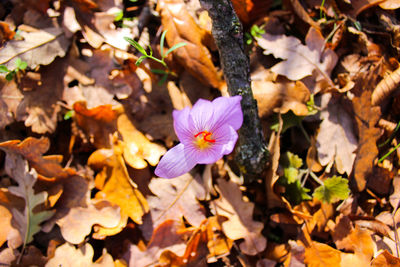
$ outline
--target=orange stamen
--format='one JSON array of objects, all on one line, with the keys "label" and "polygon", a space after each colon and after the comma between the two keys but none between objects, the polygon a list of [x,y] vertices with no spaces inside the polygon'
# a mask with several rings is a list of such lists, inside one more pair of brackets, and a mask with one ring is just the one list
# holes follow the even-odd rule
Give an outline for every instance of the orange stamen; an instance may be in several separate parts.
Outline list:
[{"label": "orange stamen", "polygon": [[216,140],[214,139],[209,139],[207,138],[213,134],[207,131],[202,131],[198,133],[193,137],[197,137],[202,134],[203,136],[203,140],[207,142],[214,143],[215,143]]}]

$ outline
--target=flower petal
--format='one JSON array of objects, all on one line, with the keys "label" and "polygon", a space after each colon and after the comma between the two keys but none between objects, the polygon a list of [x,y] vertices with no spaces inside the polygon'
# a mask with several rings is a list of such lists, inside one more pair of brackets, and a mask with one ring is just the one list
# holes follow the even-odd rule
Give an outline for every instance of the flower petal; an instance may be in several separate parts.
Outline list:
[{"label": "flower petal", "polygon": [[211,145],[209,149],[200,150],[196,153],[197,163],[202,164],[210,164],[215,162],[220,159],[224,155],[231,153],[235,146],[236,142],[238,138],[238,135],[231,125],[223,125],[216,130],[213,134],[213,138],[217,141]]},{"label": "flower petal", "polygon": [[185,146],[181,143],[174,147],[167,151],[167,152],[161,159],[155,170],[155,174],[160,177],[167,178],[172,178],[177,177],[191,170],[197,163],[196,159],[195,154],[191,153],[185,153]]},{"label": "flower petal", "polygon": [[202,99],[199,99],[195,104],[192,109],[190,113],[190,116],[192,120],[192,121],[188,123],[191,123],[191,127],[194,131],[194,135],[195,134],[199,132],[207,130],[208,131],[213,121],[213,105],[210,101]]},{"label": "flower petal", "polygon": [[219,97],[213,100],[212,103],[214,111],[214,121],[213,125],[215,129],[219,127],[224,124],[228,124],[232,126],[234,130],[238,130],[241,126],[243,122],[243,115],[240,103],[242,96],[234,96],[232,97]]},{"label": "flower petal", "polygon": [[192,142],[193,138],[193,135],[190,124],[190,112],[191,108],[187,107],[181,110],[173,110],[174,128],[176,133],[179,140],[184,144],[189,143],[187,142]]}]

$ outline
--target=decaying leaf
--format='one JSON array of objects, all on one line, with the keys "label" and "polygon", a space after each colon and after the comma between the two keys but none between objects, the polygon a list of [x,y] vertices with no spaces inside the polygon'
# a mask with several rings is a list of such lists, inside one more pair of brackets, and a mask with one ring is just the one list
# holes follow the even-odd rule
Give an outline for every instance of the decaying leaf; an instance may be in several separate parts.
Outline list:
[{"label": "decaying leaf", "polygon": [[350,174],[353,168],[353,164],[356,156],[355,151],[357,147],[357,140],[353,131],[353,122],[351,118],[343,107],[341,102],[330,94],[328,93],[322,95],[321,106],[322,109],[321,116],[323,120],[320,126],[320,130],[317,136],[317,144],[318,157],[321,164],[325,166],[334,162],[339,173],[345,173]]},{"label": "decaying leaf", "polygon": [[36,29],[30,32],[24,31],[20,31],[21,40],[12,40],[6,43],[5,47],[0,50],[0,64],[4,64],[11,69],[13,69],[17,58],[19,58],[27,63],[30,68],[33,69],[40,65],[49,65],[57,56],[64,57],[67,51],[69,45],[69,41],[65,36],[61,28],[54,27],[43,30]]},{"label": "decaying leaf", "polygon": [[378,255],[378,256],[373,259],[371,263],[371,267],[400,267],[400,260],[399,258],[394,256],[391,254],[386,250],[385,250]]},{"label": "decaying leaf", "polygon": [[250,255],[255,255],[262,251],[266,248],[266,240],[261,233],[263,227],[263,223],[255,221],[252,219],[253,214],[254,204],[250,202],[245,202],[242,198],[242,194],[237,185],[232,182],[227,182],[222,179],[218,179],[218,188],[217,188],[220,193],[220,198],[214,201],[215,205],[214,210],[216,214],[224,216],[228,218],[228,220],[222,223],[222,228],[226,236],[233,240],[244,239],[244,242],[240,243],[240,248],[243,253]]},{"label": "decaying leaf", "polygon": [[333,266],[340,266],[341,258],[341,252],[333,248],[328,245],[314,241],[310,245],[305,247],[305,257],[304,262],[310,267]]},{"label": "decaying leaf", "polygon": [[177,59],[190,73],[204,84],[215,88],[219,88],[221,83],[221,79],[211,59],[211,55],[207,48],[203,45],[202,40],[205,33],[196,23],[186,9],[184,1],[180,0],[163,0],[158,2],[157,11],[158,9],[161,15],[161,21],[165,31],[167,29],[166,38],[169,46],[172,47],[181,42],[187,43],[186,45],[172,52]]},{"label": "decaying leaf", "polygon": [[276,73],[285,76],[291,80],[295,81],[311,75],[312,75],[315,70],[316,81],[324,80],[328,82],[329,86],[334,87],[334,85],[330,78],[330,74],[337,61],[337,56],[332,50],[328,49],[324,50],[324,39],[318,31],[311,27],[306,38],[306,46],[302,45],[300,40],[294,37],[288,37],[284,35],[276,35],[264,34],[262,38],[257,38],[257,42],[264,50],[264,54],[272,54],[277,58],[285,60],[273,66],[271,70]]}]

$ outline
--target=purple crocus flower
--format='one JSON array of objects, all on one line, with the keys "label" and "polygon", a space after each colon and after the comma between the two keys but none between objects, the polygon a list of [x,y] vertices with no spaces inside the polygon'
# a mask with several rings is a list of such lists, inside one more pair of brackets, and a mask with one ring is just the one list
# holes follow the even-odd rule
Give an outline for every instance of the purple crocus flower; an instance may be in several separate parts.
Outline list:
[{"label": "purple crocus flower", "polygon": [[181,143],[170,149],[161,159],[155,171],[156,176],[167,178],[173,178],[181,175],[191,170],[197,164],[210,164],[215,162],[220,159],[224,155],[231,153],[238,138],[237,130],[241,127],[243,120],[243,116],[240,103],[242,96],[234,96],[232,97],[219,97],[211,101],[199,99],[191,109],[187,107],[181,110],[174,110],[173,113],[175,131]]}]

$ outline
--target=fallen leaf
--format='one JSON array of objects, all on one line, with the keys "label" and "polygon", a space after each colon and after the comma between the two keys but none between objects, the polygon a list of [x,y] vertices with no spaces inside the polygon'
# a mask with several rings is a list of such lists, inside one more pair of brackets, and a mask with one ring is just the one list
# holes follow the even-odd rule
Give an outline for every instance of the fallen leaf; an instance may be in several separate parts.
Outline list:
[{"label": "fallen leaf", "polygon": [[[146,200],[140,191],[138,190],[136,185],[129,175],[125,162],[122,156],[123,151],[123,147],[120,141],[116,140],[114,136],[113,149],[107,150],[105,149],[101,151],[109,151],[104,158],[102,171],[97,174],[95,182],[96,186],[100,191],[96,195],[96,199],[106,199],[120,207],[122,216],[126,215],[130,217],[135,223],[140,224],[142,223],[142,216],[149,211],[149,208]],[[88,160],[88,164],[92,166],[92,162],[102,162],[95,160],[99,153],[98,151],[92,154]]]},{"label": "fallen leaf", "polygon": [[250,202],[245,202],[242,198],[242,194],[237,185],[232,182],[228,182],[219,178],[217,190],[221,195],[215,202],[214,212],[219,215],[227,217],[229,219],[222,223],[222,228],[226,236],[233,240],[244,239],[244,241],[239,245],[242,252],[249,255],[255,255],[266,249],[266,240],[261,233],[264,226],[263,223],[252,220],[254,204]]},{"label": "fallen leaf", "polygon": [[195,77],[201,81],[204,85],[213,87],[214,88],[219,88],[221,84],[221,79],[212,61],[210,51],[203,45],[202,41],[206,32],[199,27],[186,9],[185,4],[183,0],[163,0],[158,2],[157,9],[160,12],[162,25],[167,32],[166,35],[166,39],[170,47],[182,42],[186,43],[186,45],[172,52],[182,66]]},{"label": "fallen leaf", "polygon": [[162,146],[151,142],[138,130],[136,128],[126,114],[121,114],[118,118],[117,123],[117,127],[120,134],[122,135],[124,143],[123,155],[126,162],[132,167],[136,169],[142,169],[147,166],[147,162],[152,166],[157,165],[161,156],[166,153],[166,149]]},{"label": "fallen leaf", "polygon": [[2,77],[0,77],[0,129],[4,129],[4,127],[15,121],[18,107],[23,98],[23,95],[17,85],[15,81],[7,81]]},{"label": "fallen leaf", "polygon": [[340,266],[341,258],[341,252],[325,244],[320,243],[313,240],[310,245],[305,247],[305,257],[304,262],[307,266],[311,267],[334,266]]},{"label": "fallen leaf", "polygon": [[159,258],[163,251],[167,249],[172,252],[178,255],[183,256],[186,246],[183,235],[178,232],[183,229],[184,229],[184,225],[182,223],[175,220],[166,220],[155,228],[152,237],[147,246],[146,250],[142,251],[139,247],[135,245],[131,245],[129,253],[130,257],[129,266],[147,266],[153,264]]},{"label": "fallen leaf", "polygon": [[371,267],[400,267],[400,260],[399,258],[392,255],[386,250],[385,250],[378,255],[378,256],[373,259],[371,263]]},{"label": "fallen leaf", "polygon": [[2,21],[0,23],[0,44],[1,46],[6,42],[13,39],[15,35],[15,32],[10,29],[10,25],[6,22]]},{"label": "fallen leaf", "polygon": [[392,10],[400,8],[400,3],[396,0],[387,0],[383,2],[378,5],[383,9],[390,10]]},{"label": "fallen leaf", "polygon": [[311,27],[306,38],[306,46],[301,44],[300,40],[294,37],[282,35],[276,35],[264,34],[261,38],[256,38],[260,47],[264,49],[264,55],[272,54],[277,58],[285,60],[273,66],[271,70],[276,73],[284,76],[294,81],[299,80],[311,75],[315,72],[316,81],[326,80],[331,87],[335,87],[330,78],[330,74],[337,62],[337,56],[331,49],[324,49],[324,39],[319,31]]},{"label": "fallen leaf", "polygon": [[348,15],[349,15],[355,19],[359,14],[365,10],[377,5],[378,5],[384,2],[386,0],[352,0],[351,3],[351,9],[348,13]]},{"label": "fallen leaf", "polygon": [[75,171],[69,168],[63,168],[60,164],[60,157],[55,157],[43,156],[44,153],[49,149],[50,145],[49,139],[45,137],[38,139],[33,137],[29,137],[22,141],[16,140],[12,140],[0,143],[0,148],[4,149],[4,150],[19,154],[25,158],[29,162],[30,166],[36,170],[38,174],[38,178],[48,181],[53,181],[56,179],[65,179],[71,176],[75,175]]},{"label": "fallen leaf", "polygon": [[49,219],[53,215],[52,211],[40,209],[39,211],[36,206],[43,205],[47,198],[47,192],[43,191],[35,194],[33,187],[37,180],[37,174],[35,169],[29,169],[27,161],[22,158],[22,156],[14,153],[7,153],[5,167],[6,173],[18,183],[18,186],[9,186],[9,192],[24,199],[25,203],[24,211],[22,212],[16,208],[12,209],[13,218],[17,223],[21,235],[24,239],[24,245],[33,241],[33,236],[41,230],[40,224]]},{"label": "fallen leaf", "polygon": [[70,41],[65,36],[61,28],[48,28],[45,30],[38,30],[30,32],[22,31],[18,34],[22,37],[22,40],[14,40],[8,41],[2,49],[0,55],[0,64],[6,65],[9,69],[13,69],[17,58],[19,58],[23,61],[27,62],[29,68],[34,69],[39,65],[49,65],[57,56],[64,57],[67,51]]},{"label": "fallen leaf", "polygon": [[368,179],[373,172],[374,161],[378,154],[377,141],[381,135],[381,132],[379,128],[375,127],[380,117],[380,107],[372,107],[371,100],[371,92],[364,90],[359,97],[355,96],[352,100],[355,114],[356,114],[355,119],[357,124],[359,140],[353,171],[354,175],[354,181],[359,192],[364,190],[367,183]]},{"label": "fallen leaf", "polygon": [[152,229],[164,221],[169,219],[176,220],[181,220],[183,215],[188,223],[193,226],[198,227],[205,218],[205,210],[197,200],[205,198],[205,191],[199,179],[193,177],[188,173],[173,179],[153,178],[150,182],[149,187],[155,196],[146,197],[150,208],[150,216],[145,217],[144,228],[144,234],[145,236],[152,232]]},{"label": "fallen leaf", "polygon": [[215,261],[219,258],[223,256],[228,255],[233,244],[233,241],[222,234],[222,222],[224,221],[221,216],[212,216],[207,218],[206,226],[207,236],[207,241],[208,239],[207,245],[209,252],[208,257],[208,262]]},{"label": "fallen leaf", "polygon": [[344,173],[350,174],[353,168],[353,164],[356,156],[355,152],[358,143],[353,131],[353,122],[351,118],[343,107],[344,103],[330,94],[328,93],[322,95],[321,106],[322,109],[321,114],[322,121],[319,132],[317,136],[317,148],[319,161],[324,166],[334,162],[339,173],[343,174]]},{"label": "fallen leaf", "polygon": [[87,243],[83,246],[79,248],[75,248],[72,244],[66,243],[57,248],[53,257],[46,263],[45,267],[70,267],[74,266],[107,267],[114,267],[114,263],[112,257],[107,252],[103,253],[102,257],[100,258],[94,263],[93,262],[94,251],[92,246]]},{"label": "fallen leaf", "polygon": [[322,185],[318,187],[314,190],[313,197],[314,197],[321,201],[329,203],[333,203],[347,198],[350,192],[350,190],[348,186],[348,179],[343,178],[340,176],[333,176],[329,178],[328,178],[323,181],[323,185]]}]

